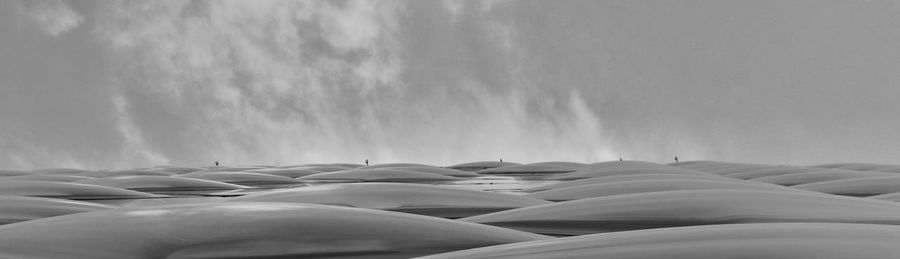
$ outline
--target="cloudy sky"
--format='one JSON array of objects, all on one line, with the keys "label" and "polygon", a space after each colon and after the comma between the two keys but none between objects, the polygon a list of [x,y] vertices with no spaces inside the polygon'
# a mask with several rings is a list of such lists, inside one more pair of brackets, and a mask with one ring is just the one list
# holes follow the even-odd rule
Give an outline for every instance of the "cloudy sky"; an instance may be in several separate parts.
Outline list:
[{"label": "cloudy sky", "polygon": [[778,164],[813,164],[831,162],[900,163],[900,1],[751,1],[705,0],[667,1],[279,1],[115,1],[0,0],[0,169],[27,169],[51,167],[118,168],[168,164],[197,166],[219,161],[228,164],[289,164],[323,162],[416,162],[442,165],[479,160],[593,162],[623,158],[667,163],[675,154],[683,160],[720,160]]}]

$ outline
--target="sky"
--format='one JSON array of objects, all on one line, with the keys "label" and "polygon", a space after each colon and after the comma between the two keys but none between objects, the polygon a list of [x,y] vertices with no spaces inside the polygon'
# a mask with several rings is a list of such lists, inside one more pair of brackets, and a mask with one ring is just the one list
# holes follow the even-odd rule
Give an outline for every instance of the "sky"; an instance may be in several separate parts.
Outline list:
[{"label": "sky", "polygon": [[773,0],[589,1],[465,1],[461,0],[353,1],[116,1],[0,0],[0,169],[23,170],[56,167],[92,168],[129,168],[161,165],[206,166],[218,161],[225,165],[280,165],[335,162],[411,162],[441,165],[497,159],[522,163],[548,161],[597,162],[618,159],[670,162],[671,158],[799,165],[845,162],[900,164],[900,85],[900,1]]}]

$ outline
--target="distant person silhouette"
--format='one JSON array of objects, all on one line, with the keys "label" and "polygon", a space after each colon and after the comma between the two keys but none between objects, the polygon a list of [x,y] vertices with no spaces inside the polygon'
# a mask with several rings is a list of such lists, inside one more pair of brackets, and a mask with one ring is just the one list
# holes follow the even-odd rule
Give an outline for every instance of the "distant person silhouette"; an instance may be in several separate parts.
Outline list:
[{"label": "distant person silhouette", "polygon": [[619,161],[622,162],[623,162],[623,160],[620,156]]},{"label": "distant person silhouette", "polygon": [[366,166],[370,165],[369,164],[369,160],[367,158],[365,161]]},{"label": "distant person silhouette", "polygon": [[500,161],[502,164],[503,161],[501,156],[499,159],[499,163]]},{"label": "distant person silhouette", "polygon": [[217,161],[215,161],[215,166],[219,166],[219,162]]},{"label": "distant person silhouette", "polygon": [[679,160],[677,156],[675,156],[674,159],[676,163],[679,163]]}]

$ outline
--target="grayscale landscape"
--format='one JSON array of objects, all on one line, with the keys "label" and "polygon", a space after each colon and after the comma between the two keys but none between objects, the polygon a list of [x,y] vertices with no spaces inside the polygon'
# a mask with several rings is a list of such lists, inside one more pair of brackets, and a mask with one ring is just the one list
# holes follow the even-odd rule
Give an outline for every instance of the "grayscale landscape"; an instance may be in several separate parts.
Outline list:
[{"label": "grayscale landscape", "polygon": [[900,110],[900,1],[789,0],[785,1],[713,0],[654,1],[646,0],[397,0],[284,0],[234,1],[168,0],[0,0],[0,258],[632,258],[636,259],[743,258],[898,258],[900,245],[900,120],[895,118]]}]

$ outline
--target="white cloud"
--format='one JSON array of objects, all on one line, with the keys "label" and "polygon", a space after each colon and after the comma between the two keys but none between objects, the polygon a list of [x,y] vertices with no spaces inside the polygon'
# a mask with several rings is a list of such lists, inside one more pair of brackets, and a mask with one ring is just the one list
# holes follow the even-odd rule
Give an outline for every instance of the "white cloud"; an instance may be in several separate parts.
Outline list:
[{"label": "white cloud", "polygon": [[128,110],[129,106],[128,101],[122,95],[114,95],[112,98],[112,103],[115,110],[117,131],[120,133],[124,140],[123,151],[121,155],[123,156],[116,166],[121,167],[131,167],[137,165],[145,165],[143,166],[169,164],[169,159],[165,156],[154,151],[151,146],[147,145],[142,135],[142,131],[134,122]]},{"label": "white cloud", "polygon": [[[104,10],[116,14],[98,21],[98,34],[115,48],[121,64],[117,81],[134,93],[146,96],[128,96],[128,98],[155,98],[173,107],[186,122],[176,138],[183,138],[184,147],[168,147],[192,154],[179,158],[192,161],[218,160],[232,163],[278,163],[333,158],[338,154],[347,152],[346,143],[366,140],[352,117],[363,119],[360,107],[351,111],[344,106],[367,102],[362,94],[391,85],[402,70],[403,62],[397,57],[394,36],[398,6],[391,2],[350,1],[342,3],[325,1],[247,1],[171,2],[121,2]],[[123,132],[131,132],[145,124],[147,119],[134,114],[135,127]],[[361,159],[367,151],[360,149],[352,152]],[[336,103],[337,99],[345,99],[350,103]],[[158,133],[144,130],[143,135]],[[154,143],[142,143],[152,149]],[[136,73],[146,77],[135,78]]]},{"label": "white cloud", "polygon": [[41,31],[50,36],[55,37],[65,33],[79,26],[84,21],[84,17],[79,13],[71,8],[64,0],[30,0],[25,2],[24,6],[26,14],[38,27]]}]

